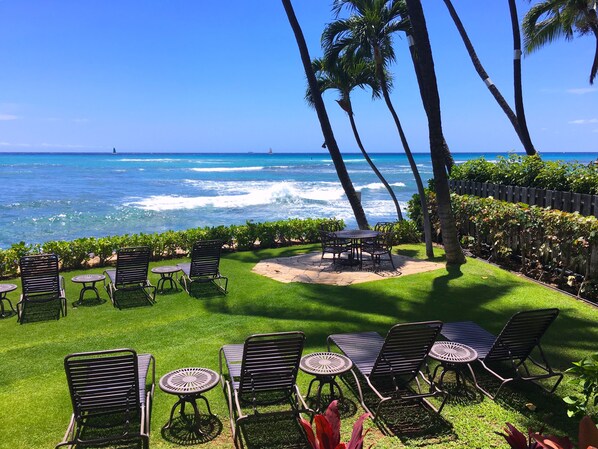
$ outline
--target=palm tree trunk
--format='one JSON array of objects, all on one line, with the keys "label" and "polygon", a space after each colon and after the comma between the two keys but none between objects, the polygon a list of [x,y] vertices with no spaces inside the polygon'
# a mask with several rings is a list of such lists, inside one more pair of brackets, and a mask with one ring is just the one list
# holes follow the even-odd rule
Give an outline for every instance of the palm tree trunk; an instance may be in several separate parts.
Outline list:
[{"label": "palm tree trunk", "polygon": [[532,147],[526,147],[525,142],[522,135],[517,117],[505,99],[489,77],[478,58],[476,53],[459,17],[450,0],[443,0],[446,5],[453,20],[460,34],[476,71],[487,87],[501,108],[507,116],[526,151],[527,155],[535,155],[537,151]]},{"label": "palm tree trunk", "polygon": [[420,0],[406,0],[410,20],[418,52],[418,59],[421,69],[422,85],[426,92],[427,104],[426,112],[428,119],[431,155],[436,189],[438,213],[442,232],[443,242],[445,249],[447,264],[460,264],[465,263],[465,258],[459,242],[458,234],[454,216],[451,209],[450,194],[447,175],[444,169],[444,155],[443,148],[444,140],[441,121],[440,105],[433,59],[424,16]]},{"label": "palm tree trunk", "polygon": [[590,76],[590,84],[593,84],[595,78],[598,72],[598,26],[593,26],[592,29],[595,35],[596,39],[596,49]]},{"label": "palm tree trunk", "polygon": [[339,179],[354,213],[355,218],[360,229],[367,229],[369,228],[366,216],[360,201],[353,185],[334,136],[332,128],[318,87],[316,78],[312,68],[310,55],[300,26],[296,17],[290,0],[281,0],[297,42],[308,83],[313,96],[314,106],[316,110],[326,145],[331,157]]},{"label": "palm tree trunk", "polygon": [[424,230],[424,238],[426,246],[426,254],[429,259],[434,257],[432,241],[432,229],[424,186],[420,175],[409,146],[398,116],[390,98],[384,73],[383,66],[379,49],[374,49],[376,65],[376,70],[385,102],[394,120],[397,129],[406,155],[413,173],[416,183],[420,200],[422,211]]},{"label": "palm tree trunk", "polygon": [[[409,44],[409,48],[412,61],[414,68],[422,102],[424,109],[427,109],[427,102],[428,100],[425,94],[425,90],[422,85],[421,70],[418,59],[414,41],[412,36],[407,31],[407,36]],[[451,153],[446,140],[443,145],[445,157],[445,165],[448,173],[450,173],[454,164],[454,160]]]},{"label": "palm tree trunk", "polygon": [[514,90],[515,110],[520,130],[521,136],[526,153],[530,154],[528,148],[532,149],[534,155],[536,151],[531,139],[527,125],[523,100],[522,85],[521,62],[521,37],[517,9],[515,0],[508,0],[510,13],[513,36],[514,58],[513,64],[514,74]]},{"label": "palm tree trunk", "polygon": [[366,160],[373,171],[389,193],[395,206],[398,221],[402,221],[403,218],[399,203],[393,190],[371,159],[365,149],[363,145],[355,123],[351,102],[349,98],[345,98],[344,102],[348,109],[345,109],[341,104],[341,108],[347,112],[356,142],[363,156]]}]

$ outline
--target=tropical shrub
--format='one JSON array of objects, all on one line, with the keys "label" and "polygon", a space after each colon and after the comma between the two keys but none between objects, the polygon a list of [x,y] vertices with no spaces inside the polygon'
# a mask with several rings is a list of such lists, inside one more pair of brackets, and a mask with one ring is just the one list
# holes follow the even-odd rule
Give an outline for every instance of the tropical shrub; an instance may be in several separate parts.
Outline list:
[{"label": "tropical shrub", "polygon": [[[504,433],[497,433],[503,436],[511,449],[573,449],[574,447],[568,437],[560,437],[549,435],[544,435],[538,432],[534,432],[530,429],[527,436],[517,429],[510,423],[506,423],[507,428],[503,429]],[[596,426],[587,415],[580,421],[578,438],[579,444],[579,449],[597,449],[598,445],[598,430]]]},{"label": "tropical shrub", "polygon": [[506,157],[498,156],[496,163],[490,162],[483,157],[467,161],[452,168],[450,176],[454,180],[466,180],[524,187],[534,187],[552,190],[569,191],[586,194],[598,194],[598,164],[585,165],[577,163],[567,163],[559,161],[542,161],[539,156],[510,155]]},{"label": "tropical shrub", "polygon": [[331,402],[324,414],[317,414],[314,419],[316,426],[316,430],[315,435],[310,423],[302,418],[300,422],[304,429],[312,449],[362,449],[363,445],[364,439],[369,430],[363,433],[363,423],[370,415],[367,413],[362,415],[354,424],[350,441],[346,443],[340,443],[340,429],[341,425],[340,416],[338,409],[338,400]]},{"label": "tropical shrub", "polygon": [[595,353],[577,362],[573,362],[573,367],[569,368],[566,372],[574,376],[573,382],[578,384],[582,391],[581,395],[576,395],[565,397],[564,400],[567,405],[569,416],[579,417],[591,414],[587,406],[591,404],[596,412],[598,408],[598,353]]},{"label": "tropical shrub", "polygon": [[[279,221],[262,223],[248,222],[244,225],[238,225],[197,228],[180,231],[168,231],[161,233],[144,233],[116,236],[80,238],[69,241],[56,240],[32,245],[22,242],[14,244],[6,250],[0,248],[0,277],[11,277],[17,275],[19,259],[24,255],[42,252],[58,254],[62,270],[79,269],[93,263],[103,266],[112,261],[118,248],[130,246],[146,246],[150,247],[153,260],[178,257],[183,254],[189,254],[194,243],[199,240],[216,239],[223,241],[226,249],[252,249],[256,247],[267,248],[302,243],[312,243],[319,242],[319,229],[321,224],[329,221],[340,222],[344,228],[344,222],[334,219],[292,219]],[[411,239],[413,230],[407,227],[401,231],[401,238]]]}]

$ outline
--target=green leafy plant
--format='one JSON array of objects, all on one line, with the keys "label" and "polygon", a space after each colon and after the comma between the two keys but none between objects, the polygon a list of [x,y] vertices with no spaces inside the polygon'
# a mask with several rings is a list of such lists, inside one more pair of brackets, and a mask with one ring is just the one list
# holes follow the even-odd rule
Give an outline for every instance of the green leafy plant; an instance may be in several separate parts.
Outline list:
[{"label": "green leafy plant", "polygon": [[598,353],[594,353],[577,362],[573,362],[573,366],[565,372],[574,376],[573,382],[577,384],[582,390],[581,395],[576,395],[568,396],[563,399],[567,405],[569,417],[578,417],[589,414],[588,407],[591,404],[594,408],[598,407]]},{"label": "green leafy plant", "polygon": [[338,400],[331,402],[324,414],[317,414],[314,419],[316,427],[315,435],[310,423],[304,419],[300,421],[306,433],[307,437],[312,449],[362,449],[364,440],[369,430],[363,433],[363,423],[370,415],[367,413],[362,415],[354,424],[351,438],[348,443],[340,443],[340,429],[341,423],[338,408]]},{"label": "green leafy plant", "polygon": [[[573,449],[574,447],[568,437],[560,437],[549,435],[543,435],[538,432],[533,432],[529,429],[527,436],[517,429],[510,423],[506,423],[507,428],[503,429],[504,433],[497,433],[505,438],[511,449]],[[589,417],[585,416],[580,422],[578,439],[579,443],[579,449],[595,449],[598,444],[598,430],[595,425]]]}]

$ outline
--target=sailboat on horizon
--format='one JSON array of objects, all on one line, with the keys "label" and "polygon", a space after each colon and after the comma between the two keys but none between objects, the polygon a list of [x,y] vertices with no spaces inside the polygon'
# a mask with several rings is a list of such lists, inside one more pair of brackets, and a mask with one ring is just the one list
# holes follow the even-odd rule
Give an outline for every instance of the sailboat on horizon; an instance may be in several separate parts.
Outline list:
[{"label": "sailboat on horizon", "polygon": [[269,154],[273,154],[273,152],[272,148],[269,148],[268,153]]}]

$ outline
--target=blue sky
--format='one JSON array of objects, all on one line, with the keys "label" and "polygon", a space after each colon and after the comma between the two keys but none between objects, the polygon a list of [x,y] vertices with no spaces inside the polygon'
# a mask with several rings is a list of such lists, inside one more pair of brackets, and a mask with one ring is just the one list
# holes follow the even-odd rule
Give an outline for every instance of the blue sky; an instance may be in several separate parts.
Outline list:
[{"label": "blue sky", "polygon": [[[177,152],[262,152],[271,147],[277,152],[319,151],[323,140],[315,112],[304,103],[305,79],[296,44],[280,0],[214,2],[205,0],[85,0],[0,0],[0,151],[108,151],[115,147],[120,151]],[[589,86],[588,77],[594,49],[593,39],[589,37],[557,42],[523,59],[525,105],[532,138],[539,151],[598,151],[598,87]],[[518,151],[522,149],[507,119],[476,74],[443,3],[439,0],[423,0],[437,70],[445,135],[452,151]],[[512,104],[512,42],[507,2],[453,1],[492,80]],[[427,126],[408,53],[406,40],[397,34],[395,41],[398,63],[390,69],[396,78],[393,98],[413,151],[428,151]],[[357,122],[366,148],[372,152],[403,152],[384,102],[372,102],[368,92],[356,92],[353,99]],[[329,0],[294,0],[294,6],[313,57],[321,55],[320,36],[324,25],[332,20]],[[334,101],[336,94],[328,93],[324,96],[339,146],[343,152],[357,151],[346,117]],[[520,16],[529,8],[529,1],[518,1]]]}]

